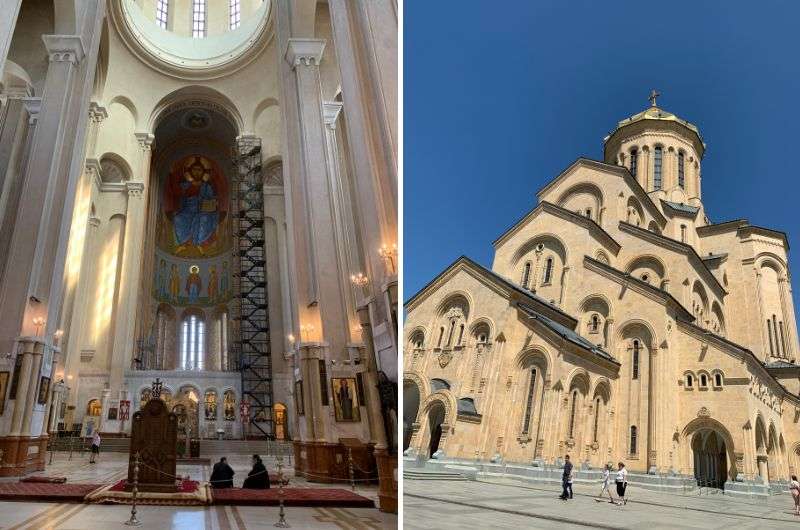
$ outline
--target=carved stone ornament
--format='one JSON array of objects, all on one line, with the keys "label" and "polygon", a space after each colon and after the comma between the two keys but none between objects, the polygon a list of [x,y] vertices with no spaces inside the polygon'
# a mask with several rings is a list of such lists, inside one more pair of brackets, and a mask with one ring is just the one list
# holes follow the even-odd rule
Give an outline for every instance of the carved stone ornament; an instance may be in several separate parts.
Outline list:
[{"label": "carved stone ornament", "polygon": [[440,354],[438,358],[440,368],[444,368],[449,364],[452,359],[453,355],[450,351],[445,351]]},{"label": "carved stone ornament", "polygon": [[700,417],[705,418],[710,417],[710,413],[708,409],[705,407],[701,407],[698,411],[697,416]]}]

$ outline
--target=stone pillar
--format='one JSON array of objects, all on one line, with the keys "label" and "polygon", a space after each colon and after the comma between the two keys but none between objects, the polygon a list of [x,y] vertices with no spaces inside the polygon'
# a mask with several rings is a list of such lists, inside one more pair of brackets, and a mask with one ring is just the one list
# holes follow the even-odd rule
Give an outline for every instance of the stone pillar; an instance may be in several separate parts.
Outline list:
[{"label": "stone pillar", "polygon": [[559,300],[559,307],[564,308],[565,297],[567,288],[568,276],[570,270],[570,266],[564,266],[563,270]]},{"label": "stone pillar", "polygon": [[325,412],[322,405],[320,381],[319,360],[324,360],[327,345],[323,343],[303,343],[299,344],[300,367],[304,399],[305,433],[301,426],[301,435],[304,440],[325,442],[325,425],[326,421]]},{"label": "stone pillar", "polygon": [[3,276],[16,221],[33,137],[38,119],[38,114],[41,104],[41,97],[25,97],[17,99],[9,99],[5,109],[0,144],[5,146],[7,141],[10,145],[8,155],[3,154],[0,165],[0,226],[5,227],[0,233],[0,286],[3,282]]},{"label": "stone pillar", "polygon": [[366,368],[363,374],[367,405],[371,442],[375,444],[375,449],[385,451],[387,447],[387,438],[383,419],[380,395],[378,391],[377,368],[369,310],[368,306],[360,306],[357,311],[362,332],[362,340],[365,346]]},{"label": "stone pillar", "polygon": [[337,126],[338,118],[342,109],[342,104],[337,102],[325,102],[323,106],[326,138],[326,148],[329,182],[329,190],[332,200],[335,230],[337,243],[336,247],[339,270],[339,276],[338,280],[343,293],[351,340],[359,340],[358,333],[350,331],[356,326],[357,320],[355,313],[356,302],[358,294],[350,280],[350,275],[354,273],[363,272],[357,252],[352,214],[353,210],[350,199],[349,183],[344,180],[348,177],[340,160],[340,149],[337,136]]},{"label": "stone pillar", "polygon": [[[31,369],[27,380],[20,378],[20,382],[17,393],[19,398],[21,392],[27,392],[20,431],[22,436],[31,436],[31,427],[33,410],[37,404],[37,394],[42,366],[43,355],[44,351],[48,346],[41,342],[34,342],[30,352],[30,365]],[[23,385],[27,382],[26,386]]]},{"label": "stone pillar", "polygon": [[306,239],[305,251],[308,262],[307,276],[309,280],[307,298],[301,305],[306,308],[306,320],[321,331],[320,337],[331,346],[331,354],[337,360],[344,360],[349,327],[341,284],[333,279],[339,277],[338,266],[330,262],[329,257],[336,255],[336,241],[328,180],[325,131],[323,120],[323,107],[321,99],[319,66],[325,44],[323,40],[290,38],[288,42],[285,58],[293,68],[296,78],[296,99],[299,105],[301,166],[292,183],[294,190],[300,193],[299,211],[294,209],[293,229],[296,234],[302,231]]},{"label": "stone pillar", "polygon": [[114,328],[115,335],[113,345],[110,380],[110,387],[115,392],[122,390],[124,371],[130,367],[135,341],[135,325],[138,304],[143,303],[138,298],[141,271],[143,260],[142,251],[144,239],[145,217],[150,178],[149,180],[151,148],[154,137],[151,133],[137,133],[140,149],[140,176],[126,183],[127,193],[127,207],[125,225],[123,259],[120,277],[119,296],[116,309],[116,322]]},{"label": "stone pillar", "polygon": [[764,310],[763,291],[762,293],[761,281],[762,275],[760,271],[754,268],[756,288],[757,292],[758,310],[757,324],[762,340],[762,361],[767,362],[775,353],[774,344],[772,350],[770,350],[769,345],[772,340],[768,333],[768,329],[765,324],[766,320],[766,314]]},{"label": "stone pillar", "polygon": [[779,278],[779,289],[783,320],[785,328],[783,333],[786,344],[786,349],[785,356],[789,359],[796,358],[797,354],[796,346],[797,334],[796,321],[791,294],[789,288],[788,278],[784,275]]},{"label": "stone pillar", "polygon": [[2,16],[0,16],[0,82],[2,82],[4,72],[4,68],[7,58],[16,24],[22,0],[4,0],[2,7]]}]

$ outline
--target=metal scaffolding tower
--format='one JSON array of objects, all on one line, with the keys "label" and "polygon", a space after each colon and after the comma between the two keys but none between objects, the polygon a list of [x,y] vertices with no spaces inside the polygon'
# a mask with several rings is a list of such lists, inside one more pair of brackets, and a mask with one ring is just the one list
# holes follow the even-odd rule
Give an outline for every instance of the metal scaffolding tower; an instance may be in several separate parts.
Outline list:
[{"label": "metal scaffolding tower", "polygon": [[240,139],[234,159],[234,164],[237,169],[233,184],[233,220],[234,252],[233,285],[237,296],[233,312],[236,329],[233,347],[235,356],[238,357],[242,380],[242,400],[249,403],[249,419],[246,423],[256,428],[251,430],[244,424],[245,434],[256,435],[260,433],[268,438],[274,438],[272,371],[266,281],[266,269],[261,150],[260,139]]}]

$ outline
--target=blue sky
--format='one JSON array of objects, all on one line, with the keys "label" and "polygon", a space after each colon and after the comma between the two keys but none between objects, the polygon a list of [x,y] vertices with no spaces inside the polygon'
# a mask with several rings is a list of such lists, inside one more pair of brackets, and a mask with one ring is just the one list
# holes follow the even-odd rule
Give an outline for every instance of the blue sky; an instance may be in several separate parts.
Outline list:
[{"label": "blue sky", "polygon": [[404,8],[404,300],[409,298],[462,253],[489,267],[492,263],[492,241],[536,204],[535,193],[579,156],[602,160],[602,139],[619,121],[647,107],[649,90],[656,87],[662,94],[658,106],[698,125],[708,146],[703,163],[703,200],[712,223],[746,217],[753,224],[789,232],[796,313],[800,310],[800,230],[798,222],[800,123],[794,108],[800,100],[800,63],[796,56],[800,43],[800,2],[778,1],[751,2],[693,1],[651,2],[631,1],[406,0]]}]

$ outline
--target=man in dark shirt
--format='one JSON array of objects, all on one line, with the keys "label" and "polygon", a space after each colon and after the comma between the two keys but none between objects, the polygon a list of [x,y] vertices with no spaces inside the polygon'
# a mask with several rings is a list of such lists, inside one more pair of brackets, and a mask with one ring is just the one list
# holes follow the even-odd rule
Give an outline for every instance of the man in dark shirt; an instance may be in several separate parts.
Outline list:
[{"label": "man in dark shirt", "polygon": [[563,500],[571,499],[573,497],[572,488],[572,472],[573,466],[570,460],[569,455],[565,455],[565,463],[563,468],[562,481],[562,485],[563,491],[560,497]]},{"label": "man in dark shirt", "polygon": [[253,455],[252,462],[253,460],[253,465],[252,470],[248,473],[248,477],[246,478],[242,487],[248,489],[270,489],[270,482],[268,473],[259,455]]},{"label": "man in dark shirt", "polygon": [[228,465],[226,457],[222,457],[218,463],[214,464],[210,480],[212,488],[229,488],[233,487],[233,478],[234,472],[232,468]]}]

